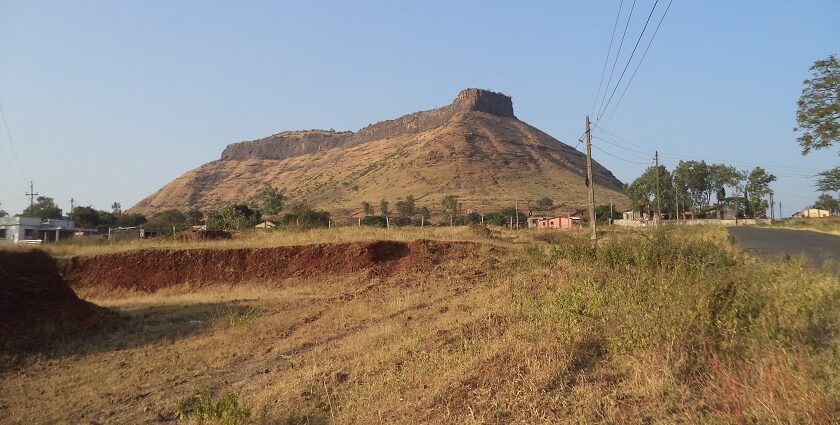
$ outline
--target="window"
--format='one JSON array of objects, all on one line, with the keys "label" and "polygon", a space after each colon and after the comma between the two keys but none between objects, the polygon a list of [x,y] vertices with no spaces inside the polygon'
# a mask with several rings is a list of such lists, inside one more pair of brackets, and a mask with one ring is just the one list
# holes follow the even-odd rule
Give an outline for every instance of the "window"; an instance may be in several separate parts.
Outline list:
[{"label": "window", "polygon": [[0,239],[6,239],[7,235],[7,229],[3,228],[5,229],[0,229]]},{"label": "window", "polygon": [[24,232],[24,239],[35,239],[36,237],[36,229],[25,229]]}]

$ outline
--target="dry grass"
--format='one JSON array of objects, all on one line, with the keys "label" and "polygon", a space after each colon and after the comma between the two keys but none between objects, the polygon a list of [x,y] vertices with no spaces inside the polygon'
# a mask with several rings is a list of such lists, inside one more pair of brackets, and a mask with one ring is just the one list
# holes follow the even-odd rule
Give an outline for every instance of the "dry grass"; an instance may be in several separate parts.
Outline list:
[{"label": "dry grass", "polygon": [[808,230],[839,235],[840,235],[840,217],[825,217],[823,218],[803,218],[789,219],[775,223],[773,227],[778,227],[802,230]]},{"label": "dry grass", "polygon": [[[36,423],[53,421],[134,423],[158,420],[175,421],[175,406],[208,389],[214,398],[233,393],[251,411],[250,422],[295,424],[356,423],[832,423],[840,402],[840,358],[837,341],[840,325],[838,277],[807,270],[797,263],[766,263],[743,255],[727,242],[726,232],[719,228],[694,228],[660,232],[611,231],[594,247],[583,232],[548,237],[537,232],[501,233],[484,242],[506,247],[467,260],[442,263],[432,269],[406,270],[394,276],[377,276],[362,272],[325,279],[293,278],[226,287],[172,288],[149,295],[125,294],[118,296],[91,288],[81,296],[125,314],[129,319],[80,342],[52,348],[2,377],[0,410],[11,423]],[[469,229],[427,229],[423,234],[409,229],[386,233],[392,238],[431,237],[483,240]],[[289,234],[296,242],[375,238],[386,231]]]}]

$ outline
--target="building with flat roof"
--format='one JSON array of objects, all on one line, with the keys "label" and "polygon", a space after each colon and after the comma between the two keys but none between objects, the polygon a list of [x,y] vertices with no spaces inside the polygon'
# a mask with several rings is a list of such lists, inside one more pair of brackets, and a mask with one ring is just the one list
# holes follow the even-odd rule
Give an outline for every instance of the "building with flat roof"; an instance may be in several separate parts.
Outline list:
[{"label": "building with flat roof", "polygon": [[28,240],[31,243],[49,243],[71,238],[77,234],[85,234],[96,233],[96,231],[91,229],[84,229],[76,228],[75,224],[72,220],[66,219],[51,219],[43,220],[36,217],[32,217],[14,216],[16,217],[0,217],[0,243],[23,243]]}]

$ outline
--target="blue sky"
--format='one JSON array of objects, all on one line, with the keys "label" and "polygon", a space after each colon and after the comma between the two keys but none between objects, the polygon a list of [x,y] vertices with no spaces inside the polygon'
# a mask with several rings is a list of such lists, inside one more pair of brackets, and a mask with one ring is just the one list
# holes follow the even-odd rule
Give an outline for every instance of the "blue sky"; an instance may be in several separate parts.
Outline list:
[{"label": "blue sky", "polygon": [[[78,204],[106,208],[118,200],[125,209],[191,168],[218,158],[226,144],[265,136],[284,130],[318,128],[355,130],[376,121],[449,103],[461,88],[482,87],[512,95],[517,117],[574,146],[583,129],[584,116],[592,111],[619,1],[579,2],[442,1],[170,2],[41,2],[0,0],[0,99],[10,134],[0,126],[0,208],[16,214],[29,203],[23,194],[34,179],[37,192],[52,197],[66,210],[72,196]],[[675,0],[655,40],[616,113],[602,125],[622,141],[596,129],[595,135],[612,140],[613,144],[597,141],[593,156],[625,182],[639,176],[657,148],[669,169],[680,158],[728,162],[745,170],[761,164],[779,177],[774,187],[786,215],[814,201],[813,174],[838,164],[838,148],[802,156],[795,140],[795,105],[812,62],[840,51],[840,1],[701,1]],[[638,0],[616,72],[620,71],[655,0]],[[652,24],[668,2],[661,0]]]}]

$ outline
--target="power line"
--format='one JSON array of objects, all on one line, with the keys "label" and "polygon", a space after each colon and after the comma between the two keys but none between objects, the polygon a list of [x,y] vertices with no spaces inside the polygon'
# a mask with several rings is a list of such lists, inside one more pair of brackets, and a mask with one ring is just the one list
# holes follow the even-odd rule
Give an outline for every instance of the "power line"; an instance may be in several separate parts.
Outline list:
[{"label": "power line", "polygon": [[673,0],[670,0],[651,37],[642,55],[624,89],[622,93],[605,122],[609,122],[612,117],[618,108],[618,107],[625,96],[631,84],[647,54],[652,44],[652,43],[658,32],[664,19],[671,7]]},{"label": "power line", "polygon": [[658,4],[659,0],[656,0],[648,17],[636,43],[618,80],[609,98],[600,111],[597,119],[596,120],[596,125],[608,107],[613,98],[615,93],[619,86],[625,74],[640,43],[649,24],[651,18]]},{"label": "power line", "polygon": [[17,170],[21,179],[21,182],[25,182],[25,176],[18,157],[8,124],[6,118],[4,110],[2,106],[2,100],[0,100],[0,117],[4,126],[6,134],[8,138],[11,149],[17,166]]},{"label": "power line", "polygon": [[613,27],[608,50],[605,60],[600,79],[598,89],[596,93],[596,97],[592,107],[591,114],[594,114],[594,112],[601,94],[601,90],[605,74],[606,68],[608,64],[612,50],[613,42],[614,44],[615,33],[620,16],[623,5],[623,0],[621,0]]},{"label": "power line", "polygon": [[[626,35],[629,25],[635,6],[636,0],[633,0],[625,25],[620,43],[618,48],[616,52],[615,58],[608,81],[607,85],[604,92],[604,96],[601,101],[602,106],[605,98],[606,98],[606,94],[609,89],[614,73],[615,68],[617,64]],[[596,117],[596,126],[598,120]],[[598,108],[599,110],[602,108]]]},{"label": "power line", "polygon": [[601,148],[596,145],[592,145],[592,147],[607,155],[619,160],[634,164],[641,165],[648,165],[650,164],[646,162],[642,162],[632,161],[613,154]]},{"label": "power line", "polygon": [[649,152],[644,152],[626,147],[619,144],[598,136],[593,136],[593,138],[606,143],[627,151],[635,153],[646,157],[649,156]]}]

